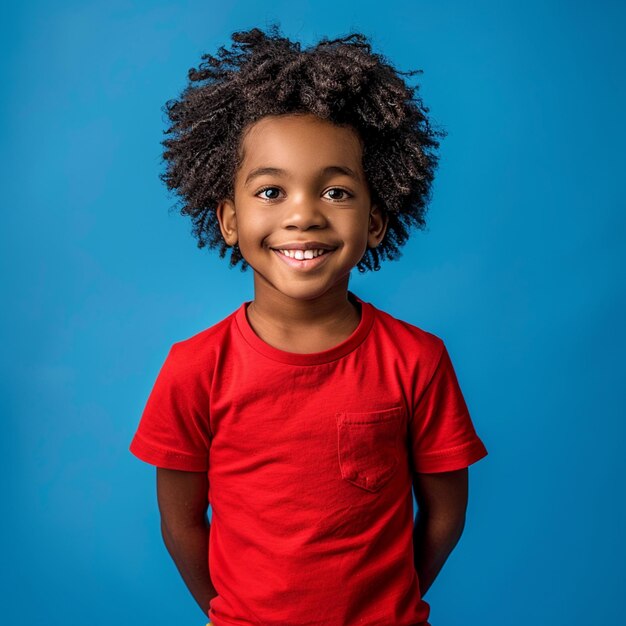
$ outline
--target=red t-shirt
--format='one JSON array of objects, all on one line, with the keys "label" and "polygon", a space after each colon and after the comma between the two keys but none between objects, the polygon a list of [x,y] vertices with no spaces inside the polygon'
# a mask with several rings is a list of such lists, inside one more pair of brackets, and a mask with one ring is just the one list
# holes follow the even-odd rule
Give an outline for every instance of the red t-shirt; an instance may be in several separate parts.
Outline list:
[{"label": "red t-shirt", "polygon": [[129,450],[145,462],[165,468],[208,472],[208,500],[212,509],[208,559],[212,582],[218,593],[207,612],[214,626],[243,625],[338,626],[427,626],[430,607],[421,597],[414,561],[412,537],[413,523],[412,472],[439,472],[465,468],[488,454],[476,433],[444,343],[439,337],[381,311],[348,291],[348,296],[361,310],[360,324],[346,340],[327,350],[311,354],[285,352],[266,343],[253,330],[246,317],[247,302],[216,325],[173,345],[158,375]]}]

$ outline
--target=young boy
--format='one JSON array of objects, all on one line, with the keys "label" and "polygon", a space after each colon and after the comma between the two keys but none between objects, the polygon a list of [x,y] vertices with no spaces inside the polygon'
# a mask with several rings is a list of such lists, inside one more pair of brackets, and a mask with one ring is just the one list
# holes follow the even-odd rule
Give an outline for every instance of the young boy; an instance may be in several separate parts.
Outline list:
[{"label": "young boy", "polygon": [[[256,29],[233,34],[233,50],[222,49],[188,74],[191,82],[179,101],[167,103],[172,138],[163,141],[168,168],[162,179],[184,199],[183,214],[191,215],[199,245],[232,250],[231,266],[253,267],[254,297],[217,324],[171,346],[147,403],[129,450],[157,468],[157,491],[163,539],[185,582],[213,626],[244,625],[325,626],[427,626],[430,608],[423,598],[463,532],[468,495],[468,466],[488,454],[473,426],[446,347],[439,337],[383,312],[348,289],[351,269],[378,270],[380,258],[395,259],[412,226],[422,227],[439,145],[421,102],[382,56],[373,54],[363,34],[320,43],[304,51],[272,28],[269,34]],[[412,490],[420,507],[414,525]]]}]

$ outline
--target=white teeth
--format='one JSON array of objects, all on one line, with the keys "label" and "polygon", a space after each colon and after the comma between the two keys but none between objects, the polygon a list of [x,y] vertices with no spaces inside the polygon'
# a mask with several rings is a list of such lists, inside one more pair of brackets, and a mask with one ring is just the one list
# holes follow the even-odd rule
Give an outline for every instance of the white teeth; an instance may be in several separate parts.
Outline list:
[{"label": "white teeth", "polygon": [[327,251],[320,249],[316,250],[278,250],[283,254],[290,257],[298,260],[302,260],[311,259],[321,255]]}]

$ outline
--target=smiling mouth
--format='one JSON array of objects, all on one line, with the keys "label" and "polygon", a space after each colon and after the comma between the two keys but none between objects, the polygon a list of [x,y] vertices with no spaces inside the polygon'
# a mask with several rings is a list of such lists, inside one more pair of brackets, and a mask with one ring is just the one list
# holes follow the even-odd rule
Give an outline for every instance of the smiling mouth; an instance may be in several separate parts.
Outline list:
[{"label": "smiling mouth", "polygon": [[309,269],[314,268],[322,264],[325,260],[334,250],[303,251],[299,250],[291,251],[293,250],[286,251],[272,248],[272,251],[276,253],[281,259],[284,262],[291,267],[294,267],[298,269]]},{"label": "smiling mouth", "polygon": [[331,250],[323,249],[309,249],[305,250],[293,249],[272,249],[290,258],[298,260],[309,260],[317,257],[329,252]]}]

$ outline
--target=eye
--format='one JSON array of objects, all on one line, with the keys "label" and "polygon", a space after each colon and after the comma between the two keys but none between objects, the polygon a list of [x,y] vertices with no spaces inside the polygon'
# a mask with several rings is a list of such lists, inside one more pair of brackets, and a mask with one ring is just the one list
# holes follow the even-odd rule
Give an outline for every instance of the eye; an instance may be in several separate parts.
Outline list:
[{"label": "eye", "polygon": [[336,202],[344,201],[345,200],[350,197],[352,197],[352,194],[351,194],[345,190],[340,188],[330,188],[327,193],[331,193],[331,192],[335,193],[339,192],[341,194],[345,194],[345,196],[339,197],[331,197],[330,199]]},{"label": "eye", "polygon": [[[262,200],[271,201],[279,199],[280,190],[278,187],[272,186],[266,186],[259,190],[255,195],[260,196]],[[341,188],[331,188],[326,192],[327,194],[332,193],[335,197],[330,197],[329,200],[336,202],[341,202],[346,200],[351,197],[353,197],[351,193]],[[266,192],[271,192],[271,194],[263,196]],[[340,197],[337,197],[338,193]]]},{"label": "eye", "polygon": [[[266,192],[267,191],[279,191],[277,187],[269,186],[267,186],[258,191],[255,195],[259,196],[258,195]],[[276,200],[277,196],[270,197],[264,196],[266,197],[262,197],[262,199],[267,200]]]}]

